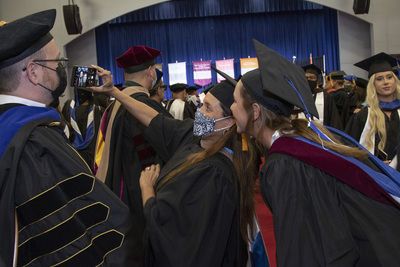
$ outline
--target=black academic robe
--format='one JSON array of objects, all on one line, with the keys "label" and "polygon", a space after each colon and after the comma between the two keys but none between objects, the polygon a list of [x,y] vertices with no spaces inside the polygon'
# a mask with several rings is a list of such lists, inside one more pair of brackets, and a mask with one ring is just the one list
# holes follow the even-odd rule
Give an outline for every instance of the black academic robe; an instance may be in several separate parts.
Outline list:
[{"label": "black academic robe", "polygon": [[343,109],[348,100],[348,93],[342,88],[331,92],[330,94],[333,96],[334,100],[335,103],[340,116],[341,116]]},{"label": "black academic robe", "polygon": [[[276,241],[276,254],[277,266],[375,266],[397,266],[400,261],[400,213],[399,204],[392,199],[378,186],[360,171],[352,168],[348,165],[331,165],[336,163],[335,158],[321,148],[314,149],[313,145],[293,143],[293,138],[281,137],[276,140],[271,147],[271,151],[260,173],[260,183],[261,193],[265,202],[273,215],[273,222]],[[340,179],[346,176],[355,187],[349,185]],[[329,170],[323,169],[322,165],[326,165]],[[292,153],[300,155],[294,157]]]},{"label": "black academic robe", "polygon": [[343,109],[341,116],[343,127],[345,129],[347,125],[347,124],[354,113],[354,111],[357,107],[357,96],[354,94],[350,94],[348,100],[344,106]]},{"label": "black academic robe", "polygon": [[[197,107],[195,108],[193,103],[192,106],[189,102],[185,101],[183,112],[183,119],[189,119],[187,118],[194,119],[195,117],[195,113],[197,109]],[[170,99],[172,100],[169,100],[166,106],[167,111],[170,111],[171,106],[175,99]]]},{"label": "black academic robe", "polygon": [[[162,164],[166,161],[158,157],[151,145],[146,141],[143,135],[144,126],[122,106],[118,110],[114,118],[113,125],[108,125],[110,117],[107,120],[105,130],[107,132],[107,127],[111,127],[110,152],[109,150],[107,169],[105,180],[105,184],[129,207],[134,217],[140,233],[142,236],[145,226],[145,222],[139,180],[142,170],[146,167],[156,163]],[[133,98],[144,103],[152,108],[168,117],[172,117],[161,104],[149,98],[148,95],[142,92],[137,92],[130,95]],[[110,116],[116,103],[113,103],[108,113],[109,117]]]},{"label": "black academic robe", "polygon": [[[328,126],[341,130],[343,129],[339,113],[335,104],[334,98],[328,93],[324,91],[323,93],[324,95],[324,120],[323,125]],[[316,96],[314,96],[315,100]]]},{"label": "black academic robe", "polygon": [[[128,208],[101,182],[94,177],[86,163],[81,159],[77,151],[72,148],[61,129],[53,124],[58,122],[53,118],[44,117],[25,123],[14,135],[6,147],[0,159],[0,234],[1,238],[0,261],[5,266],[12,266],[15,228],[14,215],[17,214],[18,228],[18,266],[28,265],[33,266],[106,266],[140,266],[143,260],[142,247],[137,230],[133,226],[134,219],[130,216]],[[4,114],[12,112],[21,105],[0,105],[1,123],[16,125],[18,121],[2,121]],[[3,137],[8,134],[1,127],[0,132]],[[46,108],[36,108],[36,110],[46,110]]]},{"label": "black academic robe", "polygon": [[[171,266],[175,267],[184,266],[246,266],[247,258],[247,248],[240,234],[239,219],[239,201],[235,178],[234,166],[230,159],[221,153],[217,153],[207,159],[192,166],[166,183],[160,190],[156,192],[156,197],[150,198],[146,203],[144,209],[147,225],[150,244],[149,250],[153,251],[157,266]],[[193,139],[193,120],[187,120],[181,121],[168,119],[159,114],[151,122],[145,133],[150,143],[162,154],[171,157],[160,173],[156,186],[172,171],[178,168],[191,154],[202,151],[198,141]]]},{"label": "black academic robe", "polygon": [[[400,121],[399,116],[397,110],[392,110],[390,119],[385,113],[385,122],[387,134],[387,142],[384,150],[387,156],[383,153],[379,152],[378,148],[378,144],[380,140],[379,136],[375,133],[375,146],[373,154],[382,160],[392,160],[396,154],[397,142],[397,136],[400,130]],[[366,123],[368,116],[368,107],[364,107],[357,113],[352,116],[346,127],[345,132],[356,140],[361,143],[360,139]]]},{"label": "black academic robe", "polygon": [[[93,104],[93,135],[90,142],[86,148],[80,149],[76,149],[87,163],[93,172],[94,169],[96,142],[100,125],[100,122],[104,112],[104,108]],[[88,115],[90,111],[90,105],[80,105],[75,108],[76,122],[84,139],[86,137],[87,123]],[[67,101],[64,106],[62,112],[66,120],[71,123],[70,101]]]}]

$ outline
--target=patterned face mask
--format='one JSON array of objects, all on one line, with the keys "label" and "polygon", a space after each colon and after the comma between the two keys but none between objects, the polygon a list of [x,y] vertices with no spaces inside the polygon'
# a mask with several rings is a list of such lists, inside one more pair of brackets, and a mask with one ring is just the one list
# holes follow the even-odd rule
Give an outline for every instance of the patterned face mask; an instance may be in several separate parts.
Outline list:
[{"label": "patterned face mask", "polygon": [[232,117],[230,116],[224,117],[219,119],[215,119],[208,117],[202,113],[199,109],[196,110],[193,130],[193,134],[196,136],[200,136],[201,137],[206,135],[210,133],[216,132],[230,128],[232,126],[228,126],[217,130],[213,129],[215,128],[215,123],[218,121],[228,118]]}]

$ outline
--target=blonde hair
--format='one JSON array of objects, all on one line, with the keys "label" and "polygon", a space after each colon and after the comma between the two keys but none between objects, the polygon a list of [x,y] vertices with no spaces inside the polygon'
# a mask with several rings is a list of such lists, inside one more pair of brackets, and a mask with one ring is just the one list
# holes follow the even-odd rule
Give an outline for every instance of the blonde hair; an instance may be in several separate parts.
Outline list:
[{"label": "blonde hair", "polygon": [[[369,106],[370,110],[369,119],[370,130],[366,133],[366,148],[369,150],[373,148],[374,143],[372,139],[373,134],[377,134],[379,138],[378,149],[383,151],[386,145],[387,139],[387,133],[385,121],[385,115],[381,110],[379,106],[379,101],[378,97],[374,83],[375,79],[375,73],[371,77],[367,87],[366,97],[366,101]],[[393,72],[393,78],[394,76],[396,85],[395,98],[400,100],[400,81]]]}]

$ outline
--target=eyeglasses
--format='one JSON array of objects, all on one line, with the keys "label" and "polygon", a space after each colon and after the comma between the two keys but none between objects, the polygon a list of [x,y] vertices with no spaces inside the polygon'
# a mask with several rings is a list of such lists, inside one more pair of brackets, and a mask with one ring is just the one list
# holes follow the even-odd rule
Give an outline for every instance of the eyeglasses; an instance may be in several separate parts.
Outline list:
[{"label": "eyeglasses", "polygon": [[36,63],[39,62],[57,62],[61,63],[63,67],[66,67],[66,65],[68,62],[68,58],[62,57],[63,58],[55,59],[48,59],[38,60],[34,60],[32,61]]},{"label": "eyeglasses", "polygon": [[[61,63],[62,67],[64,67],[65,68],[68,62],[68,58],[62,57],[63,58],[55,59],[42,59],[34,60],[32,61],[43,67],[45,67],[51,69],[53,68],[50,68],[44,65],[39,63],[40,62],[57,62]],[[26,67],[22,69],[22,71],[26,71]]]}]

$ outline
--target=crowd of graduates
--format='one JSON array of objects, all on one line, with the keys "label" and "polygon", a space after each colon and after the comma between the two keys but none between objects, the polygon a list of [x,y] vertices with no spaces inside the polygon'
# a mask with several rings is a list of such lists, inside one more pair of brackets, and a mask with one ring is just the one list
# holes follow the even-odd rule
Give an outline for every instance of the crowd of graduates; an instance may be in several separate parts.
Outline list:
[{"label": "crowd of graduates", "polygon": [[[338,70],[329,72],[322,81],[322,71],[313,64],[302,67],[295,65],[265,45],[252,39],[260,67],[246,73],[237,80],[214,68],[225,80],[207,87],[200,102],[198,87],[185,84],[169,85],[174,97],[165,102],[162,73],[156,69],[155,60],[163,52],[145,45],[134,45],[115,60],[124,73],[125,83],[115,87],[110,71],[93,65],[103,85],[75,89],[75,97],[60,106],[59,99],[66,89],[67,80],[65,68],[66,58],[61,58],[59,49],[50,33],[56,17],[56,10],[46,10],[0,25],[0,142],[0,231],[1,241],[0,266],[271,266],[397,266],[400,259],[400,174],[397,169],[400,98],[400,82],[396,75],[397,60],[383,52],[354,64],[368,72],[368,80]],[[272,215],[266,226],[259,216],[258,210],[268,210]],[[261,195],[263,202],[256,210],[255,195]],[[275,235],[265,235],[265,229]]]}]

